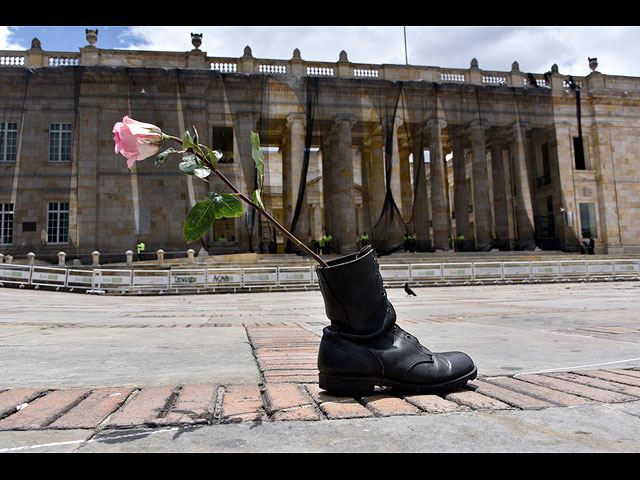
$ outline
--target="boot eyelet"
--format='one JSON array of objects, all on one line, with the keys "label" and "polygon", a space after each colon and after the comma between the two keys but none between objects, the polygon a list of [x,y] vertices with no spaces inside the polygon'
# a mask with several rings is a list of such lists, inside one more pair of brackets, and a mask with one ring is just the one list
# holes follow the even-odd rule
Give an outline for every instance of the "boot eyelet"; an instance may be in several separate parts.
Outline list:
[{"label": "boot eyelet", "polygon": [[386,296],[386,292],[384,290],[380,292],[381,296],[384,297]]}]

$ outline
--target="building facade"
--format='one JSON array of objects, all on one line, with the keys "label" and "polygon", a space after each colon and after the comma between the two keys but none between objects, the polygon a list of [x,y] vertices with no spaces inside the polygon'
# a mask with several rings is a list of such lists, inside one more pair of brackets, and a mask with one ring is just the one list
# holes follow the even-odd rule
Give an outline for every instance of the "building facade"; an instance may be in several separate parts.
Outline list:
[{"label": "building facade", "polygon": [[35,38],[31,50],[0,52],[0,253],[19,257],[31,252],[54,260],[61,249],[69,258],[88,258],[94,250],[117,259],[142,239],[148,251],[182,252],[202,248],[212,254],[231,252],[282,252],[289,248],[278,232],[247,209],[242,218],[219,220],[198,245],[186,245],[181,230],[188,209],[209,191],[226,192],[224,184],[212,178],[210,184],[179,172],[177,155],[158,168],[151,159],[127,170],[124,158],[114,153],[112,126],[124,116],[158,125],[166,133],[177,136],[195,126],[202,142],[224,153],[220,168],[242,191],[250,193],[255,185],[255,166],[251,156],[250,131],[259,132],[266,160],[264,198],[268,210],[305,243],[331,233],[333,250],[344,254],[356,250],[365,231],[379,250],[391,251],[401,245],[404,233],[415,233],[419,250],[545,249],[579,251],[593,237],[597,253],[640,253],[640,78],[600,74],[593,58],[591,75],[573,78],[560,73],[554,65],[545,74],[521,72],[516,61],[508,72],[481,71],[475,58],[467,69],[393,65],[353,64],[343,51],[335,64],[305,61],[295,49],[290,60],[254,59],[248,46],[240,58],[211,57],[199,49],[198,37],[194,35],[194,49],[185,53],[107,50],[94,46],[96,38],[88,31],[88,44],[76,53],[46,52]]}]

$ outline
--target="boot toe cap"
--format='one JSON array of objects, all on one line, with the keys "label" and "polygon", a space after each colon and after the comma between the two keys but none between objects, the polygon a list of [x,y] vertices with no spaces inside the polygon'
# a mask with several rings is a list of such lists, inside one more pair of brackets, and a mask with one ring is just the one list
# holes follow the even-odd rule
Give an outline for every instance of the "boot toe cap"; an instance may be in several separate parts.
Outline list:
[{"label": "boot toe cap", "polygon": [[448,352],[440,354],[443,359],[448,363],[452,378],[471,372],[475,369],[475,365],[472,359],[467,354],[457,351],[452,352]]},{"label": "boot toe cap", "polygon": [[475,365],[472,359],[466,354],[462,352],[447,352],[443,353],[433,353],[433,362],[425,362],[414,365],[410,372],[411,380],[415,383],[434,384],[462,377],[474,371]]}]

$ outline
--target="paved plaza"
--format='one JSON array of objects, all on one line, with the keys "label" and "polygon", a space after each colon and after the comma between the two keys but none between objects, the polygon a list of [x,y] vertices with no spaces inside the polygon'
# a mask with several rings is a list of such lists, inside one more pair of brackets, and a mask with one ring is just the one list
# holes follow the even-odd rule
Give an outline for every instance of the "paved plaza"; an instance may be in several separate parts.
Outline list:
[{"label": "paved plaza", "polygon": [[0,452],[223,451],[409,451],[595,451],[640,452],[640,281],[621,282],[569,283],[414,288],[418,297],[407,297],[401,288],[388,288],[388,295],[398,313],[398,323],[433,351],[462,350],[471,355],[478,367],[478,379],[463,390],[441,397],[426,395],[405,397],[382,391],[370,398],[332,398],[318,388],[315,361],[322,328],[328,324],[320,291],[186,295],[98,295],[0,287]]}]

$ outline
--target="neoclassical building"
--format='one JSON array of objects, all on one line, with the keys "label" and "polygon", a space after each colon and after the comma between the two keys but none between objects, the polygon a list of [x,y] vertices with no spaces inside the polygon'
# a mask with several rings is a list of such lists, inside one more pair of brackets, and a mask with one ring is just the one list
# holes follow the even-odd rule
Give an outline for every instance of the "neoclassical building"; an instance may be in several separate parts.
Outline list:
[{"label": "neoclassical building", "polygon": [[220,169],[245,192],[252,192],[257,178],[251,153],[250,132],[259,132],[266,160],[264,197],[268,210],[305,243],[331,233],[335,252],[348,253],[356,250],[364,232],[382,253],[400,247],[404,233],[416,233],[418,250],[506,250],[541,249],[580,251],[583,242],[593,237],[597,253],[640,253],[640,79],[599,73],[596,59],[589,59],[592,71],[587,77],[569,77],[552,65],[547,73],[523,73],[515,61],[508,72],[485,71],[474,58],[467,69],[397,65],[354,64],[343,51],[335,63],[304,61],[296,48],[290,60],[254,59],[248,46],[239,58],[210,57],[199,48],[201,38],[194,34],[194,49],[186,52],[158,52],[100,49],[96,45],[97,32],[87,30],[89,44],[75,52],[47,52],[35,38],[29,51],[0,51],[0,253],[18,256],[33,252],[42,257],[64,250],[70,259],[87,257],[97,249],[105,258],[121,256],[141,239],[151,251],[177,252],[203,248],[210,253],[288,251],[284,237],[246,208],[242,218],[219,220],[198,245],[186,245],[181,229],[188,209],[209,191],[226,192],[226,185],[213,177],[210,184],[179,172],[177,155],[158,168],[151,158],[129,170],[123,157],[114,153],[112,126],[125,115],[160,126],[166,133],[178,136],[195,126],[202,142],[224,153]]}]

